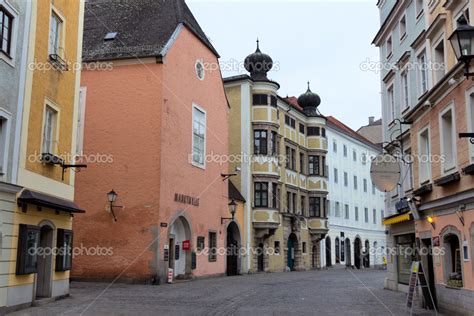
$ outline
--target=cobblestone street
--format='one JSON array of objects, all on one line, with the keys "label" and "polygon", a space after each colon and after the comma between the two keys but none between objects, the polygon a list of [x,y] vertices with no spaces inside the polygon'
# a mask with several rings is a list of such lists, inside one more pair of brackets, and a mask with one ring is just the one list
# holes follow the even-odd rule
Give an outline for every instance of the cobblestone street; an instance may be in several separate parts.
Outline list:
[{"label": "cobblestone street", "polygon": [[282,315],[286,314],[325,315],[405,315],[405,294],[383,290],[383,281],[386,271],[366,270],[346,270],[342,268],[332,268],[327,270],[319,271],[261,274],[205,279],[169,285],[152,286],[116,284],[109,287],[104,283],[80,283],[76,282],[71,284],[71,297],[41,306],[19,311],[15,315],[48,315],[55,314],[78,315],[103,315],[107,314],[134,315],[152,314],[157,315]]}]

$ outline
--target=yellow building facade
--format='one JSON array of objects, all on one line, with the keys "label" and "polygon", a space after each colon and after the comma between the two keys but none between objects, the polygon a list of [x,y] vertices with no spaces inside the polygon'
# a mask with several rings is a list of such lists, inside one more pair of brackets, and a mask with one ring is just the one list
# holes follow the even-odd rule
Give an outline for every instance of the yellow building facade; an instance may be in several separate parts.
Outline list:
[{"label": "yellow building facade", "polygon": [[325,133],[326,119],[316,110],[321,99],[309,90],[299,98],[279,98],[278,93],[279,85],[267,78],[266,74],[272,67],[272,59],[258,49],[246,58],[246,67],[251,76],[243,75],[224,79],[226,92],[230,107],[230,169],[239,171],[232,181],[246,200],[243,211],[243,219],[239,224],[243,229],[245,254],[242,258],[242,272],[270,272],[319,268],[321,255],[320,242],[328,230],[326,209],[328,188],[328,182],[326,166],[327,141]]},{"label": "yellow building facade", "polygon": [[81,131],[77,126],[80,114],[79,107],[80,66],[81,62],[84,1],[50,0],[31,1],[31,9],[28,26],[26,69],[21,70],[26,72],[23,94],[24,101],[19,123],[21,128],[16,183],[18,189],[9,214],[11,219],[12,231],[7,240],[9,251],[1,254],[9,258],[7,278],[6,299],[2,308],[7,311],[31,305],[42,299],[63,297],[69,294],[69,274],[72,258],[72,228],[73,214],[84,212],[74,202],[74,166],[78,166],[73,156],[77,153],[76,143]]}]

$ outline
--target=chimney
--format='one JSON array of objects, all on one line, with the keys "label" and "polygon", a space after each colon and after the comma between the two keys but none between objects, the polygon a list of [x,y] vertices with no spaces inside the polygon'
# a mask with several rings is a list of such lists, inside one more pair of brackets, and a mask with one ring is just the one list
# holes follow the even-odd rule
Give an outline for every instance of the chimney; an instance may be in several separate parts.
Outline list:
[{"label": "chimney", "polygon": [[374,116],[370,116],[369,119],[369,125],[372,125],[374,122],[375,121],[375,117]]}]

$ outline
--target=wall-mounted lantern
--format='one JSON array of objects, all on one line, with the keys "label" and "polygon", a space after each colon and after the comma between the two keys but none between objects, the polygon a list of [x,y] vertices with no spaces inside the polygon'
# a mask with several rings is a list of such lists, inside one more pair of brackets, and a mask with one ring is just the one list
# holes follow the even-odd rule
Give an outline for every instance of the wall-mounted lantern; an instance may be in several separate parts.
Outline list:
[{"label": "wall-mounted lantern", "polygon": [[465,69],[464,73],[467,78],[474,76],[474,72],[470,72],[470,64],[474,56],[474,26],[468,25],[462,25],[457,28],[449,38],[449,42],[450,41],[457,59],[465,64]]},{"label": "wall-mounted lantern", "polygon": [[113,190],[106,194],[108,199],[110,211],[113,217],[115,222],[117,222],[117,219],[114,212],[114,208],[125,208],[122,206],[113,205],[115,202],[117,198],[118,194]]},{"label": "wall-mounted lantern", "polygon": [[435,225],[434,220],[432,216],[428,216],[427,219],[427,220],[431,225],[433,228],[434,229],[435,229]]},{"label": "wall-mounted lantern", "polygon": [[235,214],[237,205],[238,204],[234,201],[236,200],[230,200],[232,201],[228,204],[229,210],[230,212],[232,217],[231,218],[227,218],[221,217],[221,224],[223,224],[225,220],[229,220],[234,221]]}]

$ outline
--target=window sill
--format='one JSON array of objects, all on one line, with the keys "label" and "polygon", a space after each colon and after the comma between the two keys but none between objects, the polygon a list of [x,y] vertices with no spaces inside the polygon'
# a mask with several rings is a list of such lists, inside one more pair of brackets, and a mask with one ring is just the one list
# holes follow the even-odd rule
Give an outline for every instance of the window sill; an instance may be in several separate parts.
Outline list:
[{"label": "window sill", "polygon": [[0,54],[0,60],[2,60],[7,64],[13,68],[15,68],[15,63],[13,57],[8,54],[4,53],[6,52],[1,51]]},{"label": "window sill", "polygon": [[401,112],[402,116],[408,112],[409,112],[410,108],[409,104],[408,106],[404,107],[404,108]]},{"label": "window sill", "polygon": [[400,38],[399,40],[401,45],[403,42],[407,37],[407,33],[405,32]]},{"label": "window sill", "polygon": [[191,162],[191,165],[194,167],[198,168],[202,170],[206,170],[206,168],[205,164],[200,164],[196,162],[192,161],[194,162]]}]

